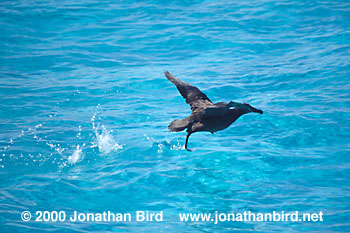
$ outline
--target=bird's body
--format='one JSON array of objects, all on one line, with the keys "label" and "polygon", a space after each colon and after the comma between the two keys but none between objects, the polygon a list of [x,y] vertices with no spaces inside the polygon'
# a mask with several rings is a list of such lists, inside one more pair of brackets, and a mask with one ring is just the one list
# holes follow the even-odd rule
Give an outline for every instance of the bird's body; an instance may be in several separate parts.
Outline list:
[{"label": "bird's body", "polygon": [[191,134],[195,132],[207,131],[213,133],[224,129],[228,127],[242,115],[251,112],[256,112],[262,114],[262,111],[254,108],[248,104],[242,104],[233,102],[227,103],[221,102],[213,104],[208,97],[197,88],[175,77],[168,72],[165,72],[165,76],[176,86],[182,96],[186,99],[186,103],[190,104],[192,113],[188,118],[175,120],[169,124],[170,131],[182,131],[186,129],[188,134],[186,138],[185,147],[187,150],[188,139]]}]

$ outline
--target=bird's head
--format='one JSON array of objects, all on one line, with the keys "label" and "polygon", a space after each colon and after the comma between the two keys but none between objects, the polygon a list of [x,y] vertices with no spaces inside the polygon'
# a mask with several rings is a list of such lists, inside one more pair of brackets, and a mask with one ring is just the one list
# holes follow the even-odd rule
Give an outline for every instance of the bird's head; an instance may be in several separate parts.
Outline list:
[{"label": "bird's head", "polygon": [[229,107],[236,108],[242,111],[244,115],[245,114],[251,112],[260,113],[258,114],[263,114],[263,111],[259,109],[257,109],[247,103],[239,103],[231,101],[230,103],[229,101]]}]

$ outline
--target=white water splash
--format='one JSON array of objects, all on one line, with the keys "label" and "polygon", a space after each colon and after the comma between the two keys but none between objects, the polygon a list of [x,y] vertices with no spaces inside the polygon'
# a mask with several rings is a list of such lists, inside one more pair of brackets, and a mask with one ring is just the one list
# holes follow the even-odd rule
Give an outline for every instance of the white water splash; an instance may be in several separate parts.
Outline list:
[{"label": "white water splash", "polygon": [[183,150],[185,149],[183,144],[182,146],[178,139],[176,144],[174,144],[171,140],[170,141],[166,135],[165,141],[157,141],[153,138],[145,134],[144,135],[148,141],[152,143],[152,147],[158,147],[157,153],[159,154],[163,153],[163,149],[166,148],[170,149],[171,150]]},{"label": "white water splash", "polygon": [[42,139],[37,136],[37,130],[42,126],[41,122],[40,124],[34,126],[34,128],[29,128],[26,130],[22,130],[18,135],[11,138],[10,139],[6,146],[5,146],[2,148],[0,148],[1,153],[3,151],[9,150],[9,148],[13,145],[14,141],[15,141],[21,138],[26,135],[33,135],[33,138],[37,140],[37,141],[41,141]]},{"label": "white water splash", "polygon": [[110,130],[111,131],[106,130],[106,129],[104,125],[100,126],[102,127],[97,126],[95,129],[95,133],[99,150],[101,153],[106,154],[107,154],[113,151],[117,151],[120,149],[122,149],[122,146],[118,144],[110,133],[114,131]]},{"label": "white water splash", "polygon": [[[123,148],[121,144],[120,146],[115,140],[112,134],[113,130],[107,130],[104,125],[100,126],[98,122],[96,127],[95,121],[97,116],[99,112],[97,111],[91,118],[92,127],[94,131],[96,137],[97,145],[92,144],[91,148],[98,146],[100,152],[104,154],[107,154],[114,151],[118,151],[118,150]],[[99,109],[100,105],[99,105],[95,108]],[[100,117],[96,119],[100,120]]]},{"label": "white water splash", "polygon": [[68,162],[72,164],[74,164],[82,160],[83,159],[82,148],[81,150],[80,145],[77,145],[76,149],[74,150],[73,154],[68,157]]}]

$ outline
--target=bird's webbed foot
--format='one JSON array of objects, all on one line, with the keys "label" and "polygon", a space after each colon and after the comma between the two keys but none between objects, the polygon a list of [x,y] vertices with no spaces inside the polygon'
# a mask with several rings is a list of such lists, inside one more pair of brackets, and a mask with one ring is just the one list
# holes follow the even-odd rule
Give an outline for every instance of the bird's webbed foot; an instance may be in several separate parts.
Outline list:
[{"label": "bird's webbed foot", "polygon": [[184,146],[187,151],[191,151],[192,150],[188,149],[187,144],[188,146],[188,142],[189,136],[192,134],[189,132],[186,137],[185,146]]}]

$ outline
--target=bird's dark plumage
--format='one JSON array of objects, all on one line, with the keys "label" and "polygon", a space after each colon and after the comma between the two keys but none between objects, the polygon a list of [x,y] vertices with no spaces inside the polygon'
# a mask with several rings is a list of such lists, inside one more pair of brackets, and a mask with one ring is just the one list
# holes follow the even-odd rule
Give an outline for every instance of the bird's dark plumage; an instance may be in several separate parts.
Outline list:
[{"label": "bird's dark plumage", "polygon": [[197,109],[201,109],[206,107],[207,106],[213,105],[213,104],[208,97],[197,88],[175,77],[167,71],[166,70],[165,75],[177,88],[182,96],[186,99],[186,103],[190,104],[191,108],[192,111],[196,111]]},{"label": "bird's dark plumage", "polygon": [[224,129],[231,125],[236,120],[242,115],[251,112],[263,113],[262,111],[251,106],[245,103],[244,104],[233,102],[232,101],[228,103],[221,102],[213,104],[209,98],[197,88],[175,77],[166,70],[165,75],[177,88],[182,96],[186,99],[186,103],[190,104],[192,112],[190,116],[184,119],[177,119],[170,123],[168,128],[172,131],[182,131],[187,128],[187,133],[185,147],[188,150],[187,146],[189,137],[193,132],[207,131],[213,133]]}]

